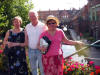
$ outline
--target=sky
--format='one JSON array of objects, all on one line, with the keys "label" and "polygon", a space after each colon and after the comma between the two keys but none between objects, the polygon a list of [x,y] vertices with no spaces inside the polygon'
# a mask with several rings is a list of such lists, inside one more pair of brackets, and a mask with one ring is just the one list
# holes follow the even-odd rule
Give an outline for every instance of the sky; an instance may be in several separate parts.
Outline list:
[{"label": "sky", "polygon": [[61,10],[65,10],[63,9],[67,10],[73,8],[77,9],[81,8],[85,5],[86,5],[88,1],[86,0],[31,0],[34,5],[34,9],[38,11],[39,10],[50,10],[48,9],[53,10],[59,10],[57,9]]}]

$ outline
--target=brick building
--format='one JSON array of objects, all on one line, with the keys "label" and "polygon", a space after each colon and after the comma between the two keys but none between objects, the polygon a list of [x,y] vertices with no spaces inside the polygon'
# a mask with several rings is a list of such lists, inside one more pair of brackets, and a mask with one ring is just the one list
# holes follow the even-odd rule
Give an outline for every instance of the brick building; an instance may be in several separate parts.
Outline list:
[{"label": "brick building", "polygon": [[86,34],[88,32],[89,35],[93,37],[97,40],[98,39],[100,39],[100,34],[99,36],[100,32],[100,0],[88,0],[88,4],[83,7],[73,18],[71,22],[73,26],[73,27],[77,33],[78,34],[81,32]]},{"label": "brick building", "polygon": [[38,11],[39,16],[39,20],[43,21],[44,23],[48,15],[53,15],[57,17],[60,21],[60,23],[66,25],[66,24],[70,25],[68,24],[76,12],[77,12],[79,11],[74,9],[72,10],[61,10],[57,9],[59,10],[54,10],[42,11]]},{"label": "brick building", "polygon": [[89,1],[88,5],[89,7],[89,11],[90,25],[91,25],[90,28],[92,35],[96,40],[100,39],[100,0],[87,0]]},{"label": "brick building", "polygon": [[88,31],[89,24],[88,15],[88,9],[87,5],[85,6],[72,18],[71,25],[72,25],[74,30],[75,30],[78,35],[81,33],[89,32]]}]

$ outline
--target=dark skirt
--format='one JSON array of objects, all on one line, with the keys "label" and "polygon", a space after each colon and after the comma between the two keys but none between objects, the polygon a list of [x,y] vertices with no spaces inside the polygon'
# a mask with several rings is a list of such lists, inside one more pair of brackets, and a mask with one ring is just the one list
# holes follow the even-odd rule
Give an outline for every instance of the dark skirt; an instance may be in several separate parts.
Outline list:
[{"label": "dark skirt", "polygon": [[25,48],[24,47],[16,46],[18,47],[13,47],[9,49],[8,59],[9,65],[9,71],[10,75],[28,75],[28,71],[26,59]]}]

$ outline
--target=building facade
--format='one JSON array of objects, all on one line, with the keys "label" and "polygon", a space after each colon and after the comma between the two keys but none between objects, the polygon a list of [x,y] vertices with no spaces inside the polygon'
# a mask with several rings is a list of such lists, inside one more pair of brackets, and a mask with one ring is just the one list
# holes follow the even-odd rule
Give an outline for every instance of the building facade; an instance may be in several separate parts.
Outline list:
[{"label": "building facade", "polygon": [[73,27],[77,33],[77,34],[82,33],[84,33],[89,35],[97,40],[100,39],[100,0],[88,0],[88,4],[86,5],[81,9],[80,10],[73,18],[71,22],[73,26]]},{"label": "building facade", "polygon": [[90,23],[91,27],[90,25],[91,33],[94,33],[92,34],[93,36],[96,40],[100,39],[100,0],[88,0],[89,4],[88,2],[89,9],[89,13]]},{"label": "building facade", "polygon": [[69,25],[69,23],[72,18],[76,12],[77,12],[79,11],[74,9],[72,10],[61,10],[57,9],[59,10],[54,10],[42,11],[38,11],[39,16],[39,20],[43,21],[44,23],[46,20],[47,16],[52,15],[53,15],[59,19],[60,20],[60,24],[67,25]]}]

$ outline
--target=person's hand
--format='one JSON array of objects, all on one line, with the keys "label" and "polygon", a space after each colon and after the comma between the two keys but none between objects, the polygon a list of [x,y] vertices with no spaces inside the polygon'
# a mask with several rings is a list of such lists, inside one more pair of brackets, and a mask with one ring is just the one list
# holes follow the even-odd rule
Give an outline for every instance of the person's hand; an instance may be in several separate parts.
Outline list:
[{"label": "person's hand", "polygon": [[39,48],[41,49],[40,50],[43,52],[45,52],[47,48],[43,46]]},{"label": "person's hand", "polygon": [[85,45],[83,42],[79,41],[77,41],[77,45],[78,44],[81,46]]},{"label": "person's hand", "polygon": [[11,42],[7,42],[8,48],[12,47],[12,43]]},{"label": "person's hand", "polygon": [[8,48],[15,46],[18,46],[19,44],[19,43],[7,42],[8,46]]}]

